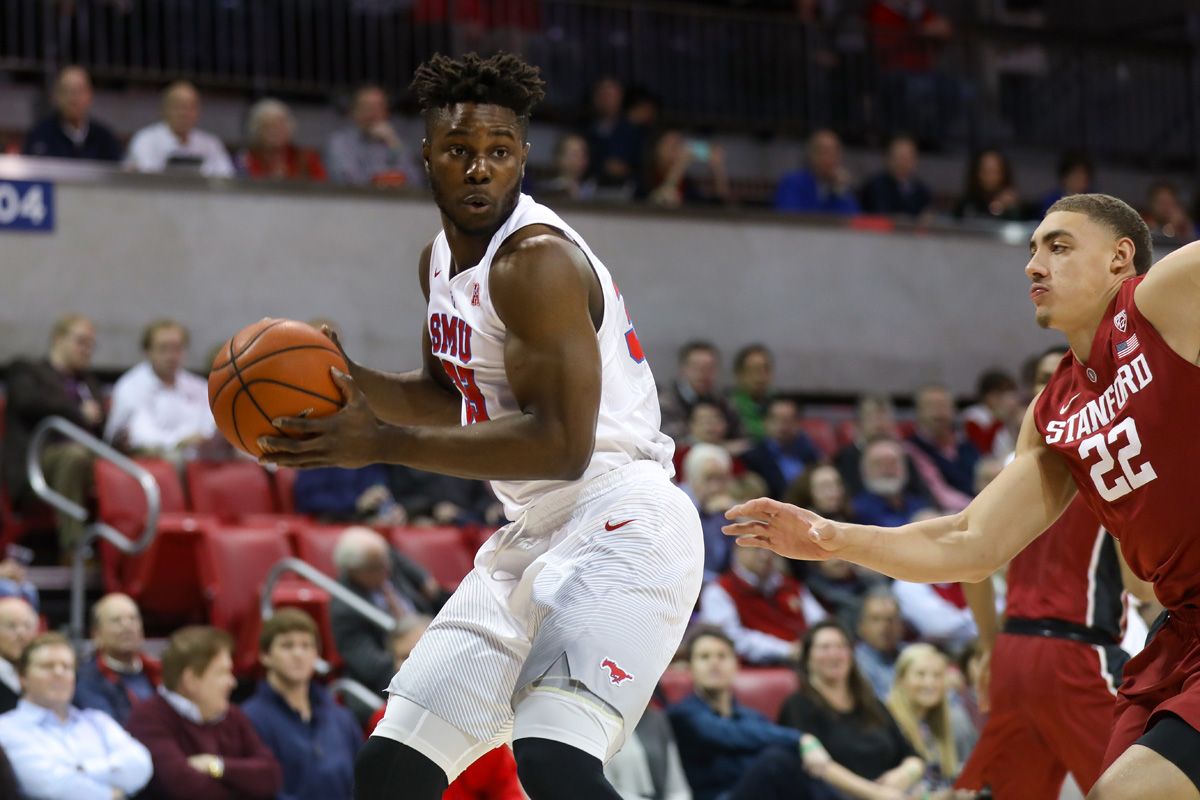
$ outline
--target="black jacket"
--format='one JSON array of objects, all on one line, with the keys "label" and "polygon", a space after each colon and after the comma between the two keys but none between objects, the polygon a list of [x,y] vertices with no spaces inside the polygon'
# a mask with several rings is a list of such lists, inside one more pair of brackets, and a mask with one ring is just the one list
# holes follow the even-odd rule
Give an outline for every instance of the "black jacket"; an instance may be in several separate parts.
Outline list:
[{"label": "black jacket", "polygon": [[124,148],[109,128],[92,117],[88,122],[88,131],[82,143],[77,145],[64,131],[59,114],[55,112],[38,122],[26,136],[23,149],[23,155],[72,159],[83,159],[105,161],[120,161]]}]

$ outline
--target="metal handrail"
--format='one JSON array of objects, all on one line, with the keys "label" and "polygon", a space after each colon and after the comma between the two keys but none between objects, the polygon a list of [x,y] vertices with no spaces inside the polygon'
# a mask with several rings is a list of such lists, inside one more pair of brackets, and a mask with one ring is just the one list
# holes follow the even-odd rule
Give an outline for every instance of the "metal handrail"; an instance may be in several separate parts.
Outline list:
[{"label": "metal handrail", "polygon": [[385,703],[377,694],[372,692],[363,684],[352,679],[343,677],[333,681],[329,685],[330,691],[335,694],[344,694],[352,696],[374,711],[383,707]]},{"label": "metal handrail", "polygon": [[31,488],[37,496],[60,512],[81,522],[86,521],[88,516],[85,508],[48,485],[41,463],[41,457],[47,438],[54,432],[83,446],[98,457],[108,461],[137,481],[145,495],[147,511],[144,527],[139,536],[132,540],[106,523],[97,520],[87,525],[82,539],[76,544],[73,555],[70,607],[70,635],[77,642],[84,638],[85,561],[92,540],[104,539],[126,555],[135,555],[147,549],[156,535],[161,507],[160,489],[153,475],[141,466],[109,445],[65,418],[53,415],[39,423],[34,430],[26,457],[26,468]]}]

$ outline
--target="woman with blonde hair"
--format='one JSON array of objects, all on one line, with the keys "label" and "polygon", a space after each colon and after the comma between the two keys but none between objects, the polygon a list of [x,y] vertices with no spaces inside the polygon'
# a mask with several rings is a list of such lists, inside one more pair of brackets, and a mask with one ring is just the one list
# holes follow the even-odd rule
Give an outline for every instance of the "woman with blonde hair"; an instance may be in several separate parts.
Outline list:
[{"label": "woman with blonde hair", "polygon": [[947,686],[948,658],[931,644],[919,643],[904,648],[897,661],[895,681],[887,701],[887,706],[899,727],[916,752],[928,766],[927,778],[934,789],[948,787],[960,771],[972,742],[970,723],[952,707]]}]

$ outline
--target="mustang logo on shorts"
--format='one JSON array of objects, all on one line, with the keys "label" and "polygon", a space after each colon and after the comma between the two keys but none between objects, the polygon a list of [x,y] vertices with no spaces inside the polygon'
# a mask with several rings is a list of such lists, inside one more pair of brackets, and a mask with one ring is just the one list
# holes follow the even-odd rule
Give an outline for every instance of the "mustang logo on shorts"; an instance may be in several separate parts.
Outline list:
[{"label": "mustang logo on shorts", "polygon": [[600,668],[608,670],[610,676],[610,680],[614,685],[618,685],[627,680],[633,680],[634,676],[623,669],[610,658],[606,658],[601,663]]}]

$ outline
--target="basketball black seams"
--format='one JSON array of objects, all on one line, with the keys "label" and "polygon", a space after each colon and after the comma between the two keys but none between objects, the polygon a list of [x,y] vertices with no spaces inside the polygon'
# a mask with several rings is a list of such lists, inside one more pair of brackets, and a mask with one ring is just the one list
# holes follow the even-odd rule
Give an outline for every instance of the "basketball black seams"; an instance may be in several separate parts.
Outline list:
[{"label": "basketball black seams", "polygon": [[[235,378],[240,378],[240,369],[245,369],[267,360],[276,355],[291,352],[311,349],[324,350],[336,354],[341,358],[341,353],[334,346],[312,345],[297,345],[276,350],[241,363],[237,362],[237,356],[233,356],[219,367],[214,367],[213,371],[223,370],[233,366],[234,374],[226,378],[210,399],[210,405],[214,405],[222,392]],[[248,348],[243,348],[242,353],[245,353]]]},{"label": "basketball black seams", "polygon": [[230,359],[222,364],[216,364],[212,365],[212,371],[223,369],[230,364],[231,361],[242,355],[262,336],[270,329],[290,320],[284,319],[278,319],[260,330],[237,352],[233,352],[233,339],[231,338],[229,342],[230,348]]}]

